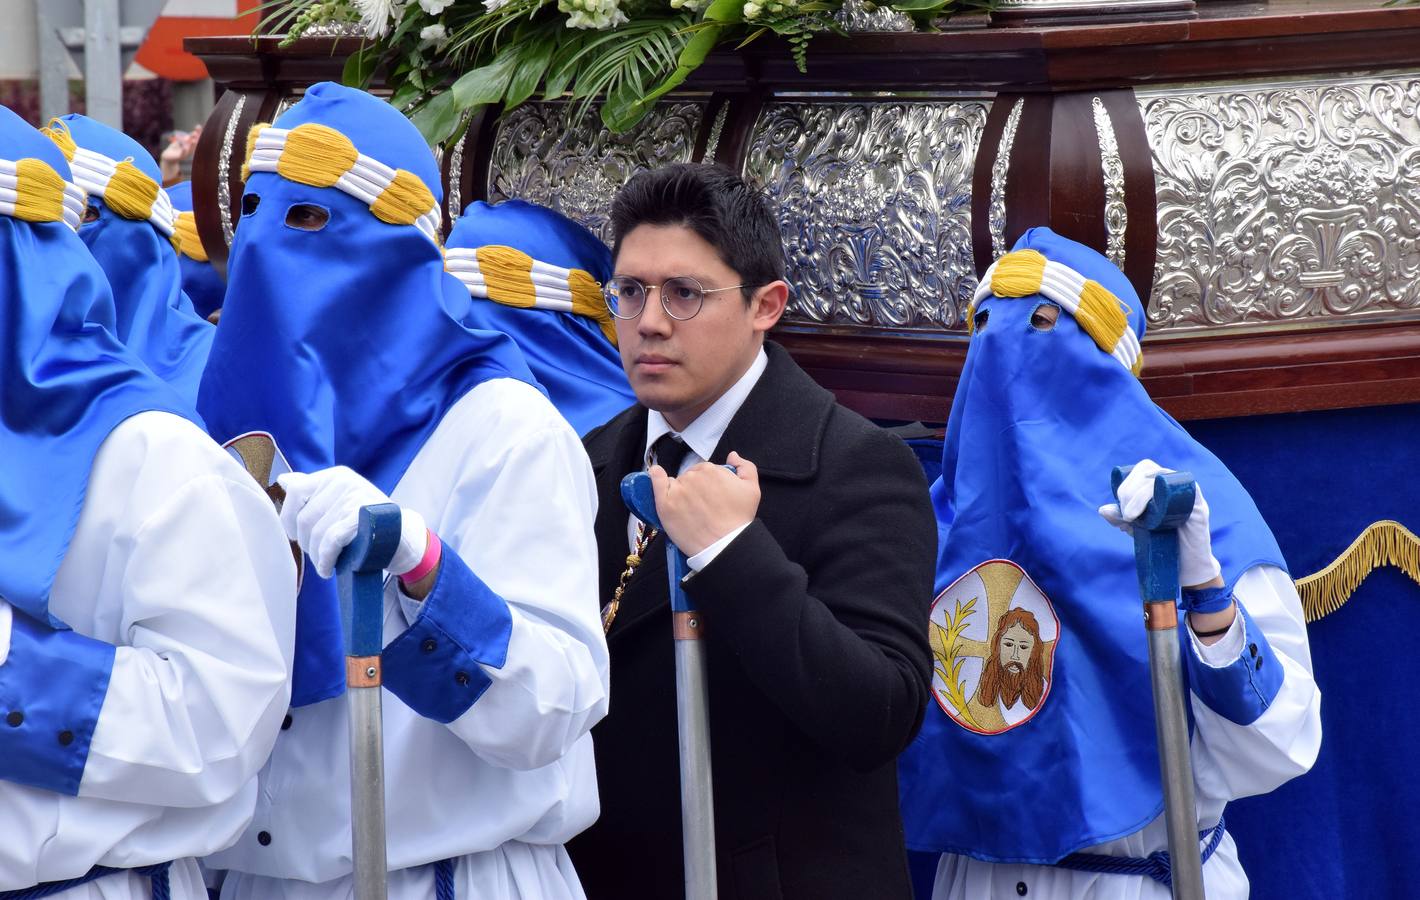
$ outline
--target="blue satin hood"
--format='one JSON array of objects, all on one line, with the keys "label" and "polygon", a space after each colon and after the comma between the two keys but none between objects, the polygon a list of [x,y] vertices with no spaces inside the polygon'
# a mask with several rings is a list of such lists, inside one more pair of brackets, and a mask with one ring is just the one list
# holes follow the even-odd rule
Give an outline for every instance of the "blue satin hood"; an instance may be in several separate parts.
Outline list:
[{"label": "blue satin hood", "polygon": [[[933,696],[920,734],[899,762],[901,799],[909,847],[923,851],[960,853],[991,861],[1049,863],[1082,848],[1133,833],[1157,816],[1162,808],[1147,655],[1131,539],[1101,519],[1096,508],[1112,501],[1110,470],[1146,459],[1194,474],[1210,506],[1214,553],[1230,586],[1247,568],[1264,563],[1285,567],[1279,548],[1248,494],[1222,463],[1155,405],[1127,366],[1101,349],[1072,316],[1062,311],[1053,330],[1039,331],[1030,324],[1035,306],[1051,301],[1038,294],[1021,298],[985,297],[976,308],[986,325],[974,334],[949,416],[941,476],[931,487],[939,524],[938,594],[929,627],[934,654]],[[1032,249],[1101,285],[1123,302],[1133,334],[1143,336],[1144,309],[1124,276],[1097,252],[1040,228],[1026,232],[1014,249]],[[1019,693],[1010,690],[1012,665],[1018,667]]]},{"label": "blue satin hood", "polygon": [[[194,311],[199,317],[206,319],[216,310],[221,308],[226,289],[226,283],[211,262],[194,258],[183,251],[178,258],[182,289],[191,301]],[[181,182],[166,189],[174,207],[180,213],[193,212],[192,182]]]},{"label": "blue satin hood", "polygon": [[[498,330],[511,336],[528,359],[529,366],[557,408],[581,436],[636,402],[618,352],[596,322],[584,315],[551,309],[520,308],[475,296],[467,320],[472,327]],[[585,271],[601,285],[612,276],[612,256],[604,244],[584,227],[553,210],[520,200],[510,200],[493,206],[480,200],[469,206],[448,237],[447,248],[474,250],[489,246],[510,247],[551,266]]]},{"label": "blue satin hood", "polygon": [[[200,423],[193,411],[168,385],[158,379],[102,323],[89,320],[91,310],[112,307],[108,280],[75,232],[63,222],[31,222],[0,214],[0,422],[0,596],[30,616],[57,626],[64,624],[49,615],[48,600],[54,577],[67,551],[82,508],[95,453],[112,430],[127,417],[148,410],[168,411]],[[54,144],[8,109],[0,106],[0,160],[40,159],[66,180],[73,179],[66,161]]]},{"label": "blue satin hood", "polygon": [[[108,277],[114,298],[114,325],[116,336],[162,379],[170,383],[189,404],[196,404],[198,386],[214,336],[214,328],[195,312],[192,302],[183,291],[179,257],[169,238],[150,222],[126,219],[114,212],[101,197],[91,191],[89,204],[97,210],[98,219],[83,225],[78,233]],[[124,134],[76,113],[61,118],[78,146],[116,160],[129,160],[160,184],[157,165],[143,147]]]},{"label": "blue satin hood", "polygon": [[[267,171],[253,171],[247,181],[245,206],[228,261],[229,280],[222,317],[198,399],[214,437],[223,440],[254,429],[271,433],[295,470],[308,472],[346,464],[389,493],[448,409],[472,388],[491,378],[512,378],[536,384],[520,352],[506,335],[469,327],[469,293],[443,269],[441,249],[417,226],[389,224],[373,215],[369,204],[335,187],[312,187]],[[391,106],[361,91],[323,82],[314,86],[274,124],[283,130],[314,122],[339,131],[364,155],[417,175],[438,201],[438,172],[429,150],[415,128]],[[334,580],[320,579],[309,565],[299,599],[293,704],[302,705],[339,695],[344,689],[343,649]],[[291,208],[305,203],[328,211],[329,219],[319,231],[305,231],[285,224]]]}]

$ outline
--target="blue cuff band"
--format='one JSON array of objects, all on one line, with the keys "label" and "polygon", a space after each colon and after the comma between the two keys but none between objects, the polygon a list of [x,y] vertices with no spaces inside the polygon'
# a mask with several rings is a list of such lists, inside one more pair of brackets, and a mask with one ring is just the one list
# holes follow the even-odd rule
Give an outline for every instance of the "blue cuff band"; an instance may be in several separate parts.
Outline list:
[{"label": "blue cuff band", "polygon": [[1224,611],[1234,600],[1232,588],[1224,587],[1197,589],[1184,589],[1181,593],[1181,605],[1185,610],[1201,613],[1212,613]]},{"label": "blue cuff band", "polygon": [[1243,620],[1245,643],[1239,658],[1225,667],[1213,667],[1202,661],[1190,642],[1185,652],[1191,689],[1210,709],[1237,725],[1250,725],[1267,710],[1279,691],[1284,677],[1281,664],[1261,630],[1254,623],[1240,601],[1236,607]]},{"label": "blue cuff band", "polygon": [[105,698],[115,658],[115,646],[65,630],[56,630],[14,610],[9,652],[5,664],[0,667],[0,759],[5,760],[0,775],[6,780],[72,796],[78,794],[92,739]]},{"label": "blue cuff band", "polygon": [[506,661],[512,626],[511,613],[504,599],[487,587],[446,544],[434,589],[422,603],[418,617],[408,629],[382,650],[384,686],[413,710],[427,718],[447,724],[465,713],[482,695],[493,682],[482,667],[501,668]]}]

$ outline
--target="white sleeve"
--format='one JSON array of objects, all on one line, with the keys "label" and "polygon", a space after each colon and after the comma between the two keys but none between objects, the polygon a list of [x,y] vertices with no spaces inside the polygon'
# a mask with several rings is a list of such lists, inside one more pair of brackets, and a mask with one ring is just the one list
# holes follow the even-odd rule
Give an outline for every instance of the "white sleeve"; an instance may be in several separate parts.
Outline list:
[{"label": "white sleeve", "polygon": [[174,807],[194,807],[218,803],[232,796],[254,776],[269,755],[287,706],[294,637],[295,567],[272,504],[255,486],[219,474],[187,481],[129,533],[117,533],[108,563],[122,565],[122,635],[79,789],[80,796]]},{"label": "white sleeve", "polygon": [[597,557],[593,527],[597,501],[593,477],[586,454],[572,429],[560,424],[526,436],[503,453],[487,489],[469,501],[454,536],[441,535],[474,574],[509,605],[512,622],[506,660],[500,668],[482,667],[493,681],[484,694],[449,726],[478,756],[497,766],[524,770],[547,766],[561,757],[607,712],[609,660],[598,608]]},{"label": "white sleeve", "polygon": [[[1282,684],[1266,710],[1248,725],[1239,725],[1208,707],[1195,693],[1191,699],[1196,728],[1191,745],[1195,779],[1200,795],[1224,801],[1268,792],[1310,769],[1319,751],[1321,738],[1320,693],[1313,679],[1304,614],[1293,582],[1284,571],[1269,565],[1251,567],[1236,583],[1233,594],[1270,645],[1283,672]],[[1254,636],[1244,634],[1240,653],[1247,655]],[[1186,643],[1184,653],[1193,649]]]}]

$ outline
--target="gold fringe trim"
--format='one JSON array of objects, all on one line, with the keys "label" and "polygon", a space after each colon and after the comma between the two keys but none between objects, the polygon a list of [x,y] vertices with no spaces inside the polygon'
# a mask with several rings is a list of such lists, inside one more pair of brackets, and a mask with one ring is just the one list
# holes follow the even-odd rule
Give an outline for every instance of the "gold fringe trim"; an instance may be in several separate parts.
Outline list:
[{"label": "gold fringe trim", "polygon": [[1395,566],[1420,585],[1420,537],[1395,520],[1381,520],[1368,526],[1336,560],[1316,573],[1297,580],[1296,585],[1308,623],[1314,622],[1342,607],[1372,572],[1383,566]]}]

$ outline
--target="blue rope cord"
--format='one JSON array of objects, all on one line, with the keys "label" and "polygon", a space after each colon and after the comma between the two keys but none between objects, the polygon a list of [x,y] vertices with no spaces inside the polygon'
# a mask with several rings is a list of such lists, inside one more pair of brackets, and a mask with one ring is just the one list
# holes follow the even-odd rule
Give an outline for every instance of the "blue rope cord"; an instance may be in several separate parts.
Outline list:
[{"label": "blue rope cord", "polygon": [[152,900],[170,900],[169,862],[154,865],[139,867],[129,870],[100,866],[96,866],[84,875],[71,879],[43,883],[30,888],[0,892],[0,900],[40,900],[89,883],[115,873],[130,871],[150,878]]},{"label": "blue rope cord", "polygon": [[[1078,853],[1071,854],[1053,864],[1058,868],[1102,874],[1136,875],[1147,877],[1168,888],[1172,886],[1172,872],[1170,855],[1165,849],[1143,858],[1131,857],[1118,857],[1100,854]],[[1210,831],[1200,832],[1199,839],[1206,842],[1201,853],[1201,860],[1205,865],[1218,848],[1225,830],[1225,821],[1220,817],[1219,821]]]},{"label": "blue rope cord", "polygon": [[456,894],[454,881],[455,859],[446,859],[434,863],[435,900],[456,900]]}]

